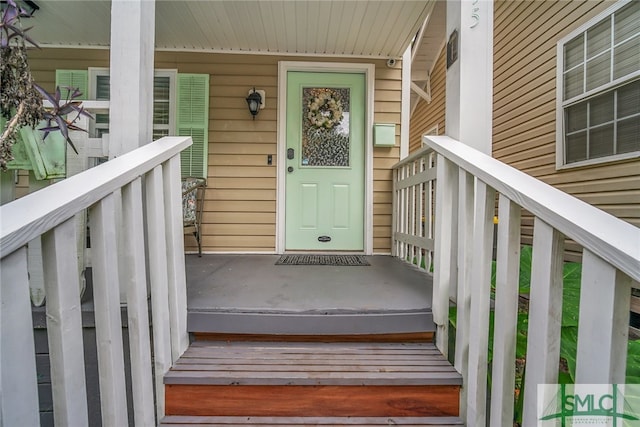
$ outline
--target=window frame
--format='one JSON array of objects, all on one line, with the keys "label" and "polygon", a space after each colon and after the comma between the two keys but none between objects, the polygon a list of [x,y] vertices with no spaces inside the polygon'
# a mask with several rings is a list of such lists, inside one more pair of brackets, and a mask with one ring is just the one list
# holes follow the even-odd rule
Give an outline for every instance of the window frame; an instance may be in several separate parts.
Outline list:
[{"label": "window frame", "polygon": [[[177,81],[178,69],[154,69],[154,77],[169,77],[169,125],[152,125],[152,134],[157,130],[168,130],[168,136],[176,136],[177,112]],[[97,89],[97,76],[110,76],[110,69],[101,67],[89,67],[88,70],[88,99],[95,100]],[[97,125],[92,120],[92,127],[90,130],[93,135],[96,129],[108,129],[108,127]]]},{"label": "window frame", "polygon": [[635,0],[621,0],[575,29],[558,41],[556,47],[556,170],[569,169],[614,162],[636,158],[640,157],[640,150],[631,152],[600,157],[568,163],[566,159],[565,133],[565,112],[569,107],[615,90],[640,78],[640,70],[616,79],[568,99],[564,101],[564,49],[566,44],[581,34],[584,34],[603,20],[610,17],[616,12]]}]

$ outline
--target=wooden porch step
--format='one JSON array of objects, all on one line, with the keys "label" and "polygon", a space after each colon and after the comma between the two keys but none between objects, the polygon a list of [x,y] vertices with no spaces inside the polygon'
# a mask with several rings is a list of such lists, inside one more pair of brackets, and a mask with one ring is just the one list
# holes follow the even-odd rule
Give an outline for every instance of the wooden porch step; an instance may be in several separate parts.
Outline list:
[{"label": "wooden porch step", "polygon": [[166,416],[159,425],[168,427],[219,426],[286,426],[290,427],[307,426],[380,426],[399,425],[407,427],[429,426],[434,427],[462,426],[463,422],[457,417],[321,417],[216,417],[194,416]]},{"label": "wooden porch step", "polygon": [[457,417],[459,413],[459,390],[462,378],[431,343],[338,343],[194,342],[164,379],[167,415],[274,417]]}]

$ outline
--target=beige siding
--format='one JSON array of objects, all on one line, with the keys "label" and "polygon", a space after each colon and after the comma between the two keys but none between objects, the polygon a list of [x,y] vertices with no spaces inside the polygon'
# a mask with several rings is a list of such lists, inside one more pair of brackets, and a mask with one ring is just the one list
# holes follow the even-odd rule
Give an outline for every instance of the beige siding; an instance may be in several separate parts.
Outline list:
[{"label": "beige siding", "polygon": [[[565,170],[556,170],[555,162],[556,142],[556,102],[555,97],[556,81],[556,47],[558,40],[608,7],[613,2],[585,1],[521,1],[497,0],[495,4],[494,61],[494,113],[493,156],[519,169],[582,199],[587,202],[636,225],[640,225],[640,161],[636,160]],[[525,218],[524,240],[529,242],[531,231],[531,218]]]},{"label": "beige siding", "polygon": [[422,147],[422,135],[434,127],[438,125],[438,134],[445,134],[445,115],[446,69],[446,58],[445,49],[442,50],[435,63],[431,75],[431,103],[427,103],[424,99],[420,99],[411,117],[410,138],[410,153]]},{"label": "beige siding", "polygon": [[[278,60],[310,62],[310,58],[170,52],[157,52],[156,69],[175,69],[183,73],[210,73],[210,91],[208,183],[203,221],[203,250],[209,252],[222,251],[245,252],[273,252],[275,248],[276,199]],[[390,252],[391,204],[390,167],[399,159],[399,148],[374,148],[374,204],[373,231],[375,252]],[[49,89],[53,89],[55,68],[79,69],[108,66],[109,51],[103,50],[50,49],[32,52],[32,66],[37,80]],[[396,123],[396,145],[399,147],[401,95],[401,69],[388,69],[384,60],[374,61],[376,69],[374,121],[378,123]],[[266,90],[266,106],[253,121],[244,101],[249,89],[254,87]],[[187,250],[195,250],[193,239],[186,238]],[[273,166],[266,165],[268,154],[273,155]],[[333,61],[322,57],[322,62]]]}]

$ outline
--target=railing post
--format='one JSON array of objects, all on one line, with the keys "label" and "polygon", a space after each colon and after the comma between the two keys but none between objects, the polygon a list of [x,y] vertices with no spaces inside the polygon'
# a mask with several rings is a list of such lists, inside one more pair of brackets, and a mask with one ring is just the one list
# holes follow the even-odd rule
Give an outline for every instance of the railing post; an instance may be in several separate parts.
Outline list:
[{"label": "railing post", "polygon": [[486,403],[489,319],[490,304],[491,270],[493,234],[493,222],[496,191],[477,178],[476,183],[475,216],[473,239],[473,246],[472,275],[474,283],[471,287],[471,302],[469,316],[469,368],[467,380],[467,424],[474,426],[484,426],[486,422]]},{"label": "railing post", "polygon": [[521,208],[504,196],[500,194],[499,201],[496,278],[494,334],[490,423],[491,427],[501,427],[513,424],[514,402],[515,366],[517,327],[519,289],[520,238]]},{"label": "railing post", "polygon": [[628,332],[630,312],[631,279],[605,261],[588,250],[584,248],[580,296],[580,315],[579,320],[576,377],[576,384],[625,384]]},{"label": "railing post", "polygon": [[187,306],[185,265],[181,186],[180,181],[181,174],[180,163],[180,156],[175,156],[163,164],[164,189],[165,199],[165,212],[168,265],[168,282],[172,359],[173,363],[182,355],[189,345],[189,339],[187,329]]},{"label": "railing post", "polygon": [[40,426],[34,342],[27,264],[27,248],[25,246],[0,259],[0,304],[2,308],[0,312],[0,424],[6,426]]},{"label": "railing post", "polygon": [[131,369],[131,377],[134,413],[134,421],[136,426],[149,426],[155,424],[155,415],[151,361],[151,349],[147,295],[147,277],[145,267],[145,254],[142,187],[141,178],[137,178],[122,189],[122,218],[123,228],[128,232],[123,236],[123,255],[121,259],[123,282],[120,287],[126,291]]},{"label": "railing post", "polygon": [[46,310],[47,318],[47,328],[51,373],[51,381],[54,408],[53,412],[55,425],[86,425],[88,421],[83,339],[80,294],[79,287],[76,227],[75,216],[42,236],[42,249],[45,286],[47,298]]},{"label": "railing post", "polygon": [[119,279],[118,254],[115,203],[115,194],[110,194],[100,201],[90,209],[91,231],[94,302],[99,375],[100,393],[103,425],[127,425],[128,421],[126,395],[120,302],[120,293],[119,286],[114,286],[114,281]]},{"label": "railing post", "polygon": [[[523,418],[523,426],[537,425],[537,384],[556,384],[558,377],[558,367],[560,351],[560,335],[562,311],[563,283],[563,266],[564,236],[558,231],[537,217],[534,221],[534,228],[530,291],[529,318],[524,396],[525,402]],[[544,395],[542,400],[547,401],[551,396]]]},{"label": "railing post", "polygon": [[433,287],[433,305],[432,310],[436,329],[436,346],[446,358],[448,353],[449,290],[456,278],[451,276],[452,250],[453,245],[450,237],[453,233],[453,229],[456,225],[456,220],[450,215],[454,208],[454,197],[456,193],[458,172],[454,164],[442,156],[438,154],[437,161],[436,219],[434,249],[435,253]]}]

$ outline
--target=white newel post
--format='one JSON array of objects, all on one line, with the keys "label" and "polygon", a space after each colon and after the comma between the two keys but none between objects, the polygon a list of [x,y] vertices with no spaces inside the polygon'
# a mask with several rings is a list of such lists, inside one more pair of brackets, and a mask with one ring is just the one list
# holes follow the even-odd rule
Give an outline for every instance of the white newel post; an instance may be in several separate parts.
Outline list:
[{"label": "white newel post", "polygon": [[453,50],[457,52],[457,57],[446,70],[446,113],[447,135],[491,156],[492,126],[493,61],[493,0],[455,0],[447,2],[447,52],[448,60]]},{"label": "white newel post", "polygon": [[[153,129],[153,98],[155,19],[155,0],[113,0],[111,8],[110,81],[109,136],[109,160],[117,157],[151,141]],[[120,285],[120,299],[123,304],[126,300],[126,286]],[[116,211],[121,212],[120,207],[116,205]]]},{"label": "white newel post", "polygon": [[152,137],[153,87],[155,29],[155,0],[113,0],[111,10],[110,88],[110,135],[109,158],[116,157],[151,141]]}]

